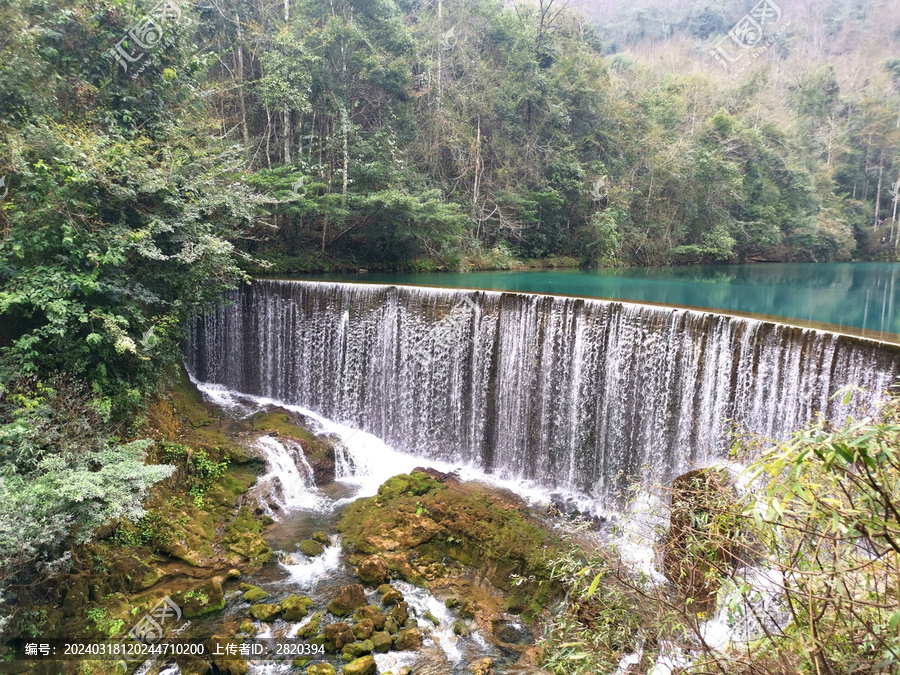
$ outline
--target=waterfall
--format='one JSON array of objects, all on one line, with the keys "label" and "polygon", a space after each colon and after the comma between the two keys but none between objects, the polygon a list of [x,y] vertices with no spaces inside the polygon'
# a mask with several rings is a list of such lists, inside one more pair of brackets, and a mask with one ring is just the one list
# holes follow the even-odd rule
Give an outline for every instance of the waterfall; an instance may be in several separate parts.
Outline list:
[{"label": "waterfall", "polygon": [[271,516],[276,516],[275,510],[269,506],[269,501],[273,501],[277,510],[300,508],[314,510],[321,507],[321,498],[315,485],[313,472],[299,443],[288,439],[278,439],[267,435],[256,439],[256,445],[265,458],[268,472],[257,481],[254,491],[259,494],[261,504]]},{"label": "waterfall", "polygon": [[813,329],[697,311],[600,300],[513,293],[319,282],[259,280],[231,297],[233,303],[194,320],[186,347],[188,366],[200,380],[303,406],[332,420],[370,432],[397,449],[425,457],[472,465],[503,478],[533,480],[546,485],[591,493],[602,502],[612,498],[630,476],[664,481],[726,451],[728,419],[743,429],[780,440],[820,414],[841,423],[852,410],[831,396],[841,385],[854,384],[866,388],[863,402],[871,407],[900,372],[900,348]]}]

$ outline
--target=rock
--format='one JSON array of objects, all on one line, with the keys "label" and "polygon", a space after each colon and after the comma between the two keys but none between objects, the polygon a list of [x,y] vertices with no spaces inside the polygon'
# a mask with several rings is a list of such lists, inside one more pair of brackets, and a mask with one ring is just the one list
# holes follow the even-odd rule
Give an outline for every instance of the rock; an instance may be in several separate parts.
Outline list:
[{"label": "rock", "polygon": [[424,640],[424,636],[420,630],[416,628],[409,628],[401,631],[393,640],[393,644],[396,649],[403,651],[413,651],[421,648]]},{"label": "rock", "polygon": [[372,633],[371,637],[371,641],[373,645],[373,652],[383,653],[388,651],[392,645],[392,639],[390,634],[386,631],[380,631]]},{"label": "rock", "polygon": [[349,644],[355,641],[356,639],[350,626],[347,623],[341,622],[325,625],[324,634],[327,641],[333,645],[335,651],[341,651],[345,645]]},{"label": "rock", "polygon": [[233,568],[228,570],[226,577],[229,579],[234,579],[239,578],[243,575],[237,568]]},{"label": "rock", "polygon": [[408,611],[409,607],[407,602],[400,602],[388,612],[388,616],[393,617],[399,625],[403,625],[408,620],[409,616]]},{"label": "rock", "polygon": [[470,664],[469,668],[472,675],[494,675],[495,671],[494,671],[492,659],[485,657]]},{"label": "rock", "polygon": [[392,635],[397,634],[400,629],[400,625],[395,618],[391,617],[387,617],[385,621],[384,629]]},{"label": "rock", "polygon": [[223,656],[226,652],[228,643],[237,646],[237,642],[221,636],[213,636],[207,643],[207,653],[210,654],[210,662],[221,675],[246,675],[249,668],[246,659],[230,654]]},{"label": "rock", "polygon": [[459,483],[459,475],[456,473],[444,473],[429,467],[415,467],[412,472],[421,473],[427,475],[440,483],[449,485]]},{"label": "rock", "polygon": [[332,665],[327,663],[313,664],[307,668],[306,675],[335,675],[336,671]]},{"label": "rock", "polygon": [[241,591],[243,591],[243,599],[248,602],[255,604],[269,596],[268,592],[256,586],[244,583],[240,584]]},{"label": "rock", "polygon": [[194,656],[183,656],[176,659],[181,675],[205,675],[211,670],[211,664],[207,661],[201,658]]},{"label": "rock", "polygon": [[310,619],[310,620],[298,629],[296,637],[303,639],[309,639],[313,638],[318,634],[320,626],[320,622],[324,614],[323,612],[316,612]]},{"label": "rock", "polygon": [[309,608],[313,606],[313,601],[309,598],[305,596],[297,596],[292,594],[280,602],[282,617],[285,621],[299,621],[306,617]]},{"label": "rock", "polygon": [[345,616],[352,613],[355,610],[366,605],[366,600],[365,591],[362,585],[358,584],[353,584],[342,587],[333,601],[327,607],[328,611],[337,616]]},{"label": "rock", "polygon": [[358,622],[367,619],[371,620],[376,631],[385,629],[386,618],[376,606],[368,605],[361,608],[353,615],[353,619]]},{"label": "rock", "polygon": [[427,611],[421,616],[425,619],[431,622],[436,627],[440,625],[440,620],[436,617],[429,611]]},{"label": "rock", "polygon": [[305,556],[314,557],[321,555],[324,551],[324,547],[320,542],[310,539],[301,541],[300,546],[300,550]]},{"label": "rock", "polygon": [[180,592],[173,594],[172,599],[175,603],[182,606],[183,616],[187,619],[195,618],[218,611],[224,608],[226,604],[220,578],[213,577],[202,584],[186,592]]},{"label": "rock", "polygon": [[452,597],[447,599],[445,602],[445,606],[449,609],[453,609],[460,606],[461,602],[459,598]]},{"label": "rock", "polygon": [[164,575],[163,571],[158,568],[152,568],[141,577],[137,585],[139,590],[145,590],[156,584]]},{"label": "rock", "polygon": [[325,546],[331,546],[331,540],[329,536],[324,532],[320,531],[313,533],[311,538],[312,540],[322,544]]},{"label": "rock", "polygon": [[402,627],[406,629],[412,629],[418,627],[418,623],[415,618],[409,617]]},{"label": "rock", "polygon": [[403,595],[397,590],[391,587],[387,592],[383,595],[382,602],[385,606],[395,605],[400,603],[404,601]]},{"label": "rock", "polygon": [[254,635],[257,631],[255,624],[249,619],[245,619],[240,623],[239,630],[241,634],[250,636]]},{"label": "rock", "polygon": [[358,640],[366,640],[374,633],[374,622],[370,619],[364,619],[353,625],[353,631]]},{"label": "rock", "polygon": [[390,578],[390,569],[384,559],[377,555],[372,555],[362,560],[357,567],[357,574],[364,583],[376,585],[386,583]]},{"label": "rock", "polygon": [[454,633],[459,636],[465,636],[470,635],[471,631],[466,623],[461,620],[458,620],[453,623],[452,629]]},{"label": "rock", "polygon": [[342,655],[350,655],[354,659],[370,654],[374,651],[374,646],[373,641],[368,639],[359,642],[355,642],[345,645],[342,650]]},{"label": "rock", "polygon": [[377,666],[375,660],[371,655],[367,655],[345,664],[342,671],[343,675],[375,675],[377,672]]},{"label": "rock", "polygon": [[249,611],[252,616],[260,621],[271,622],[275,621],[280,610],[280,606],[276,604],[255,604],[250,606]]}]

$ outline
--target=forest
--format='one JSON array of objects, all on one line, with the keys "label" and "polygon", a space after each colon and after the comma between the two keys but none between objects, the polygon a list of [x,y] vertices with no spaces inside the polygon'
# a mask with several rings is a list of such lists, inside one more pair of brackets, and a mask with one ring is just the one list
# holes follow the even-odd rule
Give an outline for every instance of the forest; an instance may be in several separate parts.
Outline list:
[{"label": "forest", "polygon": [[900,13],[881,0],[784,0],[765,31],[767,50],[747,67],[715,58],[723,37],[752,7],[740,0],[637,3],[479,0],[201,0],[192,3],[112,0],[3,0],[0,4],[0,521],[0,632],[19,626],[18,602],[49,576],[66,569],[68,552],[118,518],[140,519],[150,487],[171,474],[172,466],[145,462],[153,444],[140,431],[148,403],[174,375],[187,320],[254,275],[347,270],[455,271],[533,267],[613,267],[752,262],[897,261],[900,243]]}]

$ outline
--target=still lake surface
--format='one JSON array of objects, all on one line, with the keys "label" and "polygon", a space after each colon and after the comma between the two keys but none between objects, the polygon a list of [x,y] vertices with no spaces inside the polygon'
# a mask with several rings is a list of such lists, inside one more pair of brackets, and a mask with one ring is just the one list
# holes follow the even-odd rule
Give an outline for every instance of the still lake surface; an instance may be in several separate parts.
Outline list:
[{"label": "still lake surface", "polygon": [[621,270],[545,270],[407,274],[395,273],[328,274],[302,277],[306,279],[480,289],[591,297],[704,309],[777,320],[789,323],[818,326],[900,343],[900,305],[895,300],[900,274],[900,263],[773,263],[746,265],[711,265],[665,268],[636,268]]}]

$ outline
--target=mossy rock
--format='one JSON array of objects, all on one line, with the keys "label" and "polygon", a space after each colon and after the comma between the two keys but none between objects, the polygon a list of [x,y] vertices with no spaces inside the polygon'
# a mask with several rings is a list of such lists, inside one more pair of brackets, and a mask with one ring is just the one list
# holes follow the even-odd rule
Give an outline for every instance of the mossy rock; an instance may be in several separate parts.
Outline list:
[{"label": "mossy rock", "polygon": [[383,653],[388,651],[392,646],[392,639],[390,633],[386,631],[377,631],[372,634],[370,639],[373,644],[373,651],[377,653]]},{"label": "mossy rock", "polygon": [[279,605],[275,604],[261,604],[250,605],[249,611],[252,616],[258,620],[267,622],[271,622],[275,621],[281,609]]},{"label": "mossy rock", "polygon": [[461,599],[454,597],[450,597],[445,600],[445,606],[449,609],[453,609],[459,607],[461,603]]},{"label": "mossy rock", "polygon": [[377,606],[367,605],[357,610],[353,615],[353,621],[360,622],[367,619],[372,621],[375,630],[378,631],[384,629],[386,620],[385,614],[384,616]]},{"label": "mossy rock", "polygon": [[341,651],[345,645],[352,643],[356,640],[351,628],[346,622],[338,622],[325,626],[324,630],[324,634],[326,641],[326,650],[330,644],[333,648],[329,651]]},{"label": "mossy rock", "polygon": [[245,619],[241,621],[239,628],[239,633],[249,636],[255,635],[257,631],[255,624],[249,619]]},{"label": "mossy rock", "polygon": [[366,605],[365,589],[359,584],[351,584],[341,588],[335,598],[327,607],[328,611],[337,616],[345,616],[351,614],[357,609]]},{"label": "mossy rock", "polygon": [[310,539],[301,541],[300,546],[300,551],[305,555],[311,557],[315,557],[324,553],[324,546],[320,542]]},{"label": "mossy rock", "polygon": [[274,553],[268,546],[261,535],[265,525],[255,519],[251,510],[246,506],[242,506],[232,521],[225,527],[225,535],[222,541],[227,549],[250,560],[251,564],[260,565],[268,563],[273,558]]},{"label": "mossy rock", "polygon": [[321,620],[324,616],[324,612],[316,612],[305,624],[298,629],[296,637],[309,640],[315,637],[319,632]]},{"label": "mossy rock", "polygon": [[320,531],[314,533],[311,537],[312,540],[322,544],[325,546],[331,546],[331,540],[327,533]]},{"label": "mossy rock", "polygon": [[335,667],[328,663],[322,663],[309,666],[306,672],[306,675],[336,675]]},{"label": "mossy rock", "polygon": [[374,651],[374,645],[372,640],[367,639],[365,640],[351,643],[344,646],[342,650],[342,655],[349,655],[352,660],[370,654]]},{"label": "mossy rock", "polygon": [[414,651],[421,648],[424,640],[424,636],[418,628],[408,628],[400,632],[393,640],[394,647],[398,650],[403,651]]},{"label": "mossy rock", "polygon": [[190,619],[206,615],[223,609],[226,603],[221,583],[218,578],[212,578],[190,590],[177,592],[172,595],[172,600],[182,608],[183,615],[186,619]]},{"label": "mossy rock", "polygon": [[354,634],[358,640],[365,640],[372,636],[375,629],[373,621],[370,619],[364,619],[354,624],[352,629]]},{"label": "mossy rock", "polygon": [[144,590],[149,589],[165,576],[164,572],[158,568],[152,568],[140,577],[140,581],[138,583],[138,590]]},{"label": "mossy rock", "polygon": [[314,434],[298,425],[294,422],[292,414],[286,410],[277,408],[271,411],[255,413],[250,419],[254,429],[292,438],[298,441],[305,441],[311,444],[315,439]]},{"label": "mossy rock", "polygon": [[297,596],[292,594],[280,602],[282,617],[285,621],[299,621],[306,617],[309,608],[313,606],[313,602],[309,597],[303,596]]},{"label": "mossy rock", "polygon": [[378,488],[378,498],[383,501],[389,501],[404,495],[422,496],[432,491],[446,488],[445,486],[424,473],[414,471],[410,474],[400,474],[389,479]]},{"label": "mossy rock", "polygon": [[465,636],[470,635],[471,631],[469,627],[463,620],[458,620],[453,623],[452,629],[455,634],[459,636]]},{"label": "mossy rock", "polygon": [[345,664],[342,671],[343,675],[375,675],[377,672],[377,665],[373,656],[367,655]]},{"label": "mossy rock", "polygon": [[426,611],[421,617],[431,622],[436,627],[440,625],[440,620],[436,617],[429,611]]},{"label": "mossy rock", "polygon": [[256,586],[244,583],[240,584],[241,591],[243,591],[243,600],[255,604],[269,596],[268,592]]}]

